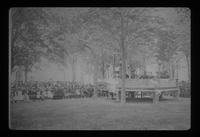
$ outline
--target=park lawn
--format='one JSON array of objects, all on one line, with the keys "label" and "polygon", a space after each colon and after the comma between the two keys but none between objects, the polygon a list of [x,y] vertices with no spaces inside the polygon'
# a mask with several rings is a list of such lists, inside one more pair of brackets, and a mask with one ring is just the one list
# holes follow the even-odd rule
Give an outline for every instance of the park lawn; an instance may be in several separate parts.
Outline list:
[{"label": "park lawn", "polygon": [[16,130],[14,129],[37,130],[188,130],[190,127],[190,99],[186,98],[180,98],[179,101],[175,100],[169,100],[161,101],[155,104],[150,103],[152,102],[128,103],[124,104],[113,102],[115,101],[100,98],[96,99],[90,98],[88,99],[75,99],[53,100],[40,101],[30,102],[21,102],[15,103],[10,105],[10,128]]}]

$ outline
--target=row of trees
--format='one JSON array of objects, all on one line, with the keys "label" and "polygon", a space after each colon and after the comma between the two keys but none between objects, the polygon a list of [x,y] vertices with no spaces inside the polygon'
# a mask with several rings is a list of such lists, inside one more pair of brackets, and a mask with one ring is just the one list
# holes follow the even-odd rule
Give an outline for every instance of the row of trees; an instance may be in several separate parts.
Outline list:
[{"label": "row of trees", "polygon": [[[129,63],[132,68],[140,67],[139,62],[146,62],[150,58],[155,57],[162,63],[167,62],[169,66],[173,66],[174,59],[174,55],[181,53],[185,54],[188,64],[188,68],[190,68],[190,30],[184,28],[190,28],[190,11],[186,8],[177,8],[173,9],[177,16],[177,20],[173,23],[160,13],[165,9],[151,8],[12,8],[10,11],[10,24],[11,58],[11,70],[14,71],[15,66],[23,66],[26,75],[30,71],[36,62],[40,61],[41,57],[45,57],[52,61],[67,67],[67,64],[70,63],[74,71],[77,59],[81,54],[87,56],[88,66],[93,66],[93,68],[90,72],[94,73],[94,83],[96,83],[100,72],[104,78],[105,76],[105,72],[106,64],[110,64],[114,66],[116,64],[114,55],[119,55],[122,63],[122,102],[125,102],[125,91],[126,63]],[[75,79],[75,72],[73,71],[73,81]],[[145,71],[145,64],[143,64],[144,69]]]}]

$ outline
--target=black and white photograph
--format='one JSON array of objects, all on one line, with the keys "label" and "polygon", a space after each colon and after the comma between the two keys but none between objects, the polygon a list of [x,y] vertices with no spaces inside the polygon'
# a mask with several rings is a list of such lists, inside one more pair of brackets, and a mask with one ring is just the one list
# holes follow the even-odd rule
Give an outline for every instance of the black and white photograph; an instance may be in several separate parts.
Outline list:
[{"label": "black and white photograph", "polygon": [[109,130],[130,130],[134,131],[141,130],[178,130],[185,131],[191,129],[191,12],[190,8],[184,7],[13,7],[8,10],[9,22],[9,97],[9,129],[14,130],[98,130],[102,131]]}]

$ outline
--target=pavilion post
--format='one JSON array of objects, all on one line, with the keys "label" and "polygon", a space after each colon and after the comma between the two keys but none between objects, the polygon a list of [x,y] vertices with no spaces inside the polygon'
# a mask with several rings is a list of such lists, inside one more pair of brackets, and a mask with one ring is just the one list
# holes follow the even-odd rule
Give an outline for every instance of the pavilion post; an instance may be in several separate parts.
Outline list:
[{"label": "pavilion post", "polygon": [[157,103],[159,100],[159,95],[156,90],[153,92],[153,103]]},{"label": "pavilion post", "polygon": [[176,100],[178,100],[180,96],[180,88],[178,88],[175,96]]},{"label": "pavilion post", "polygon": [[177,88],[178,88],[176,93],[175,98],[178,100],[180,96],[180,89],[178,85],[178,79],[176,79],[176,84]]}]

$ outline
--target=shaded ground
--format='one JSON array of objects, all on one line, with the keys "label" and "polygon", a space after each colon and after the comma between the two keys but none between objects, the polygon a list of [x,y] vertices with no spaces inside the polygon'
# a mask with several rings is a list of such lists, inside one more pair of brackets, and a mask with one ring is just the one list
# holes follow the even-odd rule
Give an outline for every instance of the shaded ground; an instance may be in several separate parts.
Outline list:
[{"label": "shaded ground", "polygon": [[51,100],[32,102],[22,102],[11,104],[10,109],[10,118],[11,116],[10,125],[10,129],[24,129],[59,130],[112,130],[186,130],[190,128],[190,99],[182,98],[178,101],[174,100],[164,100],[156,104],[153,104],[149,102],[131,103],[121,104],[110,100],[102,99],[78,99],[56,100]]}]

